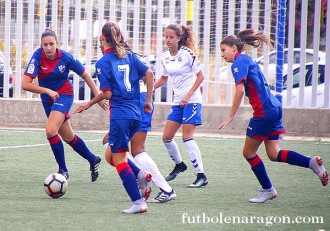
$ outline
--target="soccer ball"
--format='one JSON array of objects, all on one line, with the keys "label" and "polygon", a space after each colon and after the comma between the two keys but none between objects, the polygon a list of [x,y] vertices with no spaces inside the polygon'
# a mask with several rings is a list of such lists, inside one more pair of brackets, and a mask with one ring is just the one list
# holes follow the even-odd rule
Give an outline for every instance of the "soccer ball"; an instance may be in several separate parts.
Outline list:
[{"label": "soccer ball", "polygon": [[57,198],[61,197],[66,193],[68,184],[66,179],[62,174],[58,173],[53,173],[48,176],[47,177],[44,182],[44,189],[48,196],[52,197],[53,198]]}]

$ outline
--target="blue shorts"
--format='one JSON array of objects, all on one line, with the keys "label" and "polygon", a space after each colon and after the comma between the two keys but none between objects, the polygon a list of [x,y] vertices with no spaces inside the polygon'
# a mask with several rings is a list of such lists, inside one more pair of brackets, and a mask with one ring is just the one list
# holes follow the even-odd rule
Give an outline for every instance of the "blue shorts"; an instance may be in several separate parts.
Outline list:
[{"label": "blue shorts", "polygon": [[282,110],[281,106],[276,108],[275,107],[272,113],[268,113],[266,116],[257,118],[258,117],[255,117],[251,118],[247,128],[246,135],[251,138],[259,140],[277,140],[280,138],[280,134],[284,134],[285,133],[285,129],[282,122]]},{"label": "blue shorts", "polygon": [[185,106],[183,107],[184,106],[175,105],[171,107],[171,110],[166,120],[170,120],[181,124],[194,124],[197,126],[202,124],[201,111],[201,104],[197,103],[190,103]]},{"label": "blue shorts", "polygon": [[53,102],[50,97],[42,97],[42,103],[47,116],[48,118],[51,112],[52,111],[57,111],[61,112],[65,115],[66,119],[66,120],[70,118],[69,112],[73,103],[73,95],[60,95],[60,97],[55,100],[57,101]]},{"label": "blue shorts", "polygon": [[[151,131],[152,127],[152,117],[154,109],[153,109],[151,113],[145,113],[144,110],[144,105],[146,98],[147,95],[146,92],[142,92],[141,94],[140,92],[140,96],[141,114],[142,118],[141,127],[139,131],[143,132],[147,132]],[[154,108],[153,102],[152,105]]]},{"label": "blue shorts", "polygon": [[112,119],[114,120],[110,120],[110,129],[108,141],[111,148],[111,152],[113,153],[128,152],[129,150],[129,142],[130,140],[139,129],[141,125],[141,121],[140,120],[130,119]]}]

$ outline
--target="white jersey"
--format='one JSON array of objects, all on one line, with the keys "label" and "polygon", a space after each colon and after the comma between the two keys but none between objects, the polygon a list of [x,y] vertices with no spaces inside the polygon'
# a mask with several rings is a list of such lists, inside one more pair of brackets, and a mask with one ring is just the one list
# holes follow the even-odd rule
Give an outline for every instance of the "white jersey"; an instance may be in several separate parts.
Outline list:
[{"label": "white jersey", "polygon": [[[184,96],[186,96],[189,91],[192,87],[196,80],[196,74],[202,71],[203,65],[198,59],[191,49],[181,46],[176,56],[171,55],[168,48],[163,54],[161,62],[163,67],[162,76],[171,77],[172,79],[172,86],[174,94],[173,98],[173,102],[175,105],[180,103]],[[202,99],[199,87],[193,94],[190,99],[188,103],[202,103]]]}]

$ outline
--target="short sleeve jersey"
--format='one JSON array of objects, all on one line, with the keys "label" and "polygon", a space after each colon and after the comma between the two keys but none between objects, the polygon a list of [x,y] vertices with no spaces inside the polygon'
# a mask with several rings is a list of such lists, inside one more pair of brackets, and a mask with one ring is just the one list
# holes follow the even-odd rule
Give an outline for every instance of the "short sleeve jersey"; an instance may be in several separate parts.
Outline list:
[{"label": "short sleeve jersey", "polygon": [[256,117],[261,117],[265,116],[272,111],[272,108],[280,106],[280,102],[276,99],[276,97],[270,93],[270,90],[266,80],[258,64],[250,57],[244,54],[237,53],[235,57],[235,60],[232,65],[231,68],[235,81],[236,86],[242,82],[244,82],[245,91],[251,105],[254,111],[253,116]]},{"label": "short sleeve jersey", "polygon": [[30,60],[24,73],[26,75],[32,78],[38,77],[38,81],[40,86],[53,90],[61,94],[73,95],[73,89],[72,85],[68,79],[69,71],[71,70],[75,72],[79,75],[82,75],[85,71],[83,65],[69,53],[63,50],[57,49],[57,57],[53,60],[48,59],[45,54],[42,48],[40,48],[35,51]]},{"label": "short sleeve jersey", "polygon": [[[172,56],[168,48],[163,54],[161,62],[163,67],[162,76],[170,76],[172,79],[172,85],[174,94],[173,101],[174,104],[179,104],[180,102],[192,87],[195,82],[196,78],[196,74],[202,70],[203,66],[191,49],[181,46],[176,56]],[[200,90],[198,88],[193,94],[190,99],[189,103],[202,103],[202,99]]]},{"label": "short sleeve jersey", "polygon": [[123,59],[119,58],[112,49],[106,49],[104,56],[100,60],[96,62],[96,69],[98,78],[100,82],[100,90],[112,90],[112,96],[110,104],[110,119],[134,119],[141,120],[140,97],[140,81],[143,77],[148,69],[149,68],[132,53],[127,53],[127,57]]}]

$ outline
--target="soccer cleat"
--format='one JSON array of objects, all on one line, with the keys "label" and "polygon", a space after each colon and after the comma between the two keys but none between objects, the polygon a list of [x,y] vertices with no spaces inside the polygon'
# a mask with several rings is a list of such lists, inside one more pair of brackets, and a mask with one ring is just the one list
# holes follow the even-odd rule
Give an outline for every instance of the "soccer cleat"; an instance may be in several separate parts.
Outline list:
[{"label": "soccer cleat", "polygon": [[146,200],[148,200],[150,196],[152,191],[151,187],[152,177],[151,173],[150,173],[146,171],[140,170],[139,175],[138,173],[137,180],[138,184],[142,197]]},{"label": "soccer cleat", "polygon": [[64,171],[60,169],[58,172],[59,173],[65,177],[67,180],[69,177],[69,173]]},{"label": "soccer cleat", "polygon": [[323,165],[323,161],[319,156],[315,156],[310,160],[309,169],[310,167],[313,171],[313,172],[317,174],[323,186],[327,186],[328,182],[328,173],[326,169],[325,169]]},{"label": "soccer cleat", "polygon": [[271,200],[277,197],[278,194],[277,193],[274,187],[273,187],[269,189],[265,189],[259,190],[259,192],[258,196],[249,200],[249,202],[256,203],[263,203],[267,201],[267,200]]},{"label": "soccer cleat", "polygon": [[91,181],[94,182],[96,181],[99,175],[98,169],[101,161],[101,157],[97,155],[95,160],[93,164],[93,165],[90,166],[91,176]]},{"label": "soccer cleat", "polygon": [[147,202],[152,203],[165,203],[176,199],[176,194],[173,188],[171,192],[165,192],[164,190],[160,189],[161,190],[156,197],[148,200]]},{"label": "soccer cleat", "polygon": [[198,173],[197,178],[192,184],[188,185],[188,188],[198,188],[206,186],[208,184],[208,180],[204,173]]},{"label": "soccer cleat", "polygon": [[182,172],[186,171],[187,167],[187,166],[183,161],[180,163],[175,165],[175,166],[172,172],[168,174],[165,178],[166,181],[170,181],[176,178],[177,175]]},{"label": "soccer cleat", "polygon": [[123,210],[123,213],[130,214],[142,214],[147,212],[147,207],[146,203],[142,200],[142,201],[141,200],[133,202],[132,206],[129,208],[125,210]]}]

